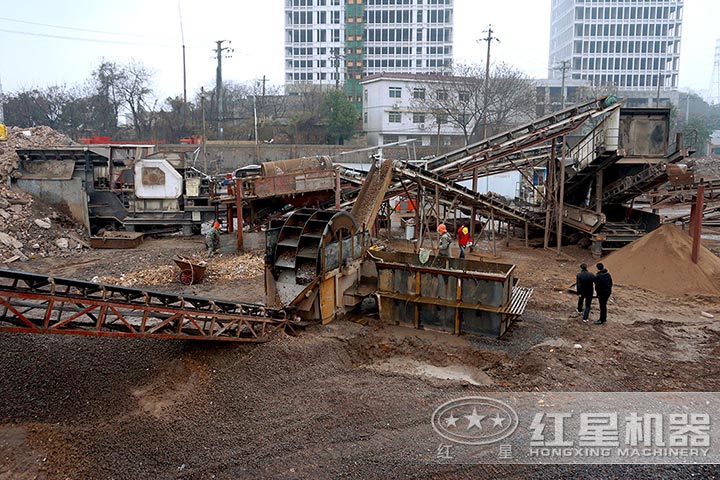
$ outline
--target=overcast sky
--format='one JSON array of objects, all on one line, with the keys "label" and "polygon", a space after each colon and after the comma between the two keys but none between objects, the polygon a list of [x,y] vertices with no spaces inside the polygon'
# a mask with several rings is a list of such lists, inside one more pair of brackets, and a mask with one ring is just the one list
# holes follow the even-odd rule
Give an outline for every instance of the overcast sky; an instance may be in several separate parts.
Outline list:
[{"label": "overcast sky", "polygon": [[[282,84],[284,76],[284,0],[216,0],[194,1],[174,0],[17,0],[3,3],[0,13],[0,80],[6,93],[27,87],[82,83],[103,58],[122,63],[132,59],[138,60],[154,71],[154,88],[160,98],[182,94],[181,9],[187,52],[188,97],[192,96],[202,85],[213,86],[216,64],[212,50],[216,40],[231,40],[235,51],[223,64],[224,80],[243,82],[267,76],[272,84]],[[455,56],[458,61],[482,62],[486,48],[476,42],[491,23],[500,42],[492,44],[492,61],[504,61],[514,65],[534,78],[547,78],[550,0],[455,0]],[[685,0],[681,61],[680,89],[706,90],[710,83],[715,43],[720,36],[720,0]]]}]

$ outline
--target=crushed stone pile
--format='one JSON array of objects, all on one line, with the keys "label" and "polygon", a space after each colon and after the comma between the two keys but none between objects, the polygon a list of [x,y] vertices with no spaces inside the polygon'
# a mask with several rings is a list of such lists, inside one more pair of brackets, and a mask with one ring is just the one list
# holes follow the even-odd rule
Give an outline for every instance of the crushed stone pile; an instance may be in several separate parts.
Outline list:
[{"label": "crushed stone pile", "polygon": [[11,127],[8,131],[8,140],[0,143],[0,264],[6,266],[14,262],[47,256],[70,257],[87,247],[87,233],[66,216],[50,207],[28,193],[8,185],[8,178],[17,167],[19,159],[14,149],[66,145],[74,143],[69,137],[48,127],[41,126],[29,128]]},{"label": "crushed stone pile", "polygon": [[691,259],[692,239],[686,232],[671,224],[665,224],[642,238],[611,254],[602,261],[611,273],[614,283],[638,287],[661,294],[673,297],[681,297],[685,295],[720,295],[720,258],[704,247],[700,247],[698,263],[694,264]]},{"label": "crushed stone pile", "polygon": [[[225,281],[232,281],[255,278],[264,274],[264,261],[263,252],[252,252],[239,255],[222,255],[213,257],[208,260],[200,256],[186,258],[194,263],[207,263],[207,268],[202,282]],[[113,276],[102,276],[91,278],[95,282],[130,287],[137,285],[166,285],[179,282],[178,277],[180,270],[174,263],[161,265],[149,269]]]},{"label": "crushed stone pile", "polygon": [[51,256],[58,257],[72,257],[88,247],[88,235],[84,228],[76,224],[66,216],[54,210],[24,191],[0,184],[0,264],[6,266],[14,262]]},{"label": "crushed stone pile", "polygon": [[39,147],[64,146],[75,144],[69,137],[47,126],[36,126],[38,127],[25,128],[13,127],[8,129],[7,134],[7,141],[0,142],[0,181],[6,179],[18,166],[19,158],[16,153],[16,149]]},{"label": "crushed stone pile", "polygon": [[699,181],[701,178],[707,180],[720,179],[720,159],[718,159],[707,157],[702,157],[694,159],[694,165],[693,169],[695,173],[695,179]]}]

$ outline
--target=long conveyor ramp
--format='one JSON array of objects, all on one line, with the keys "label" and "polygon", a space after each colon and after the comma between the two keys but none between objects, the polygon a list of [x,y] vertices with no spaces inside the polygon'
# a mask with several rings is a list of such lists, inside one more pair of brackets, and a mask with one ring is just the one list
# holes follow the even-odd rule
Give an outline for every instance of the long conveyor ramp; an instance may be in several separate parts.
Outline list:
[{"label": "long conveyor ramp", "polygon": [[191,296],[183,296],[11,270],[0,270],[0,332],[47,334],[69,334],[91,336],[203,340],[245,342],[265,342],[277,332],[292,329],[293,323],[284,310],[267,308],[261,305],[231,302]]}]

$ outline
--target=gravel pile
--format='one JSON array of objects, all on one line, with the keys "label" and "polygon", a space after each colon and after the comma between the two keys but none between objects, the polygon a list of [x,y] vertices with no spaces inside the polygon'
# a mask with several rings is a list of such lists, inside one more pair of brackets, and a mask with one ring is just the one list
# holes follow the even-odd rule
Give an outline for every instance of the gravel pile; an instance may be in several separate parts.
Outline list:
[{"label": "gravel pile", "polygon": [[715,159],[707,157],[703,157],[701,158],[693,159],[695,164],[694,169],[696,181],[702,178],[706,180],[720,179],[720,159]]},{"label": "gravel pile", "polygon": [[[23,456],[36,455],[41,466],[37,478],[360,478],[540,478],[674,478],[694,472],[702,478],[713,478],[715,467],[668,466],[522,466],[446,464],[436,458],[439,441],[428,420],[433,408],[451,398],[482,394],[483,389],[450,381],[421,379],[408,375],[378,372],[364,367],[364,362],[391,354],[441,355],[450,361],[464,351],[451,346],[445,355],[440,345],[427,343],[409,344],[407,339],[388,340],[378,331],[341,321],[310,329],[299,337],[283,337],[264,345],[193,344],[188,342],[0,335],[0,366],[11,374],[0,376],[0,416],[24,427],[33,449],[0,447],[0,452],[10,465],[22,466]],[[495,364],[496,359],[489,357],[486,364]]]},{"label": "gravel pile", "polygon": [[26,128],[12,127],[7,130],[7,141],[0,143],[0,181],[6,179],[18,166],[19,159],[15,151],[16,149],[71,145],[75,143],[69,137],[46,126],[40,126],[36,127]]},{"label": "gravel pile", "polygon": [[73,257],[87,247],[88,235],[84,228],[77,225],[64,215],[59,213],[27,193],[18,189],[0,185],[0,264],[9,264],[34,258],[42,258],[50,256],[63,257]]},{"label": "gravel pile", "polygon": [[[239,255],[225,254],[215,256],[208,260],[199,255],[185,257],[196,264],[206,264],[206,271],[202,281],[209,283],[220,281],[234,281],[255,278],[264,275],[264,258],[262,252],[252,252]],[[169,257],[168,263],[158,265],[145,269],[113,275],[94,276],[91,281],[129,287],[151,285],[168,285],[179,282],[178,278],[179,268]]]},{"label": "gravel pile", "polygon": [[15,150],[21,148],[44,147],[73,144],[70,138],[48,127],[41,127],[23,128],[13,127],[9,129],[7,141],[0,142],[0,263],[7,265],[19,261],[50,256],[70,257],[87,247],[87,236],[84,228],[76,226],[69,218],[46,205],[26,192],[7,186],[8,179],[17,167],[19,160]]}]

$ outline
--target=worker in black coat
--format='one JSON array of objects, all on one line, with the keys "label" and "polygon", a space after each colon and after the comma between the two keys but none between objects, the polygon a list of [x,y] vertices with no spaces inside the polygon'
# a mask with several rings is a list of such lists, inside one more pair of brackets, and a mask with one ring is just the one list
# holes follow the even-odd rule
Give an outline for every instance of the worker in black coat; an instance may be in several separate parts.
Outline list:
[{"label": "worker in black coat", "polygon": [[595,290],[597,294],[600,308],[600,318],[594,323],[599,325],[605,323],[607,319],[607,302],[611,295],[612,291],[612,286],[613,284],[611,275],[602,263],[598,263],[597,265],[598,272],[595,276],[594,285],[595,283]]},{"label": "worker in black coat", "polygon": [[[577,312],[583,315],[582,318],[586,323],[588,321],[593,295],[593,288],[595,277],[592,273],[587,270],[587,265],[583,262],[580,266],[581,270],[576,276],[576,286],[578,294],[578,299]],[[583,308],[583,303],[585,304],[584,309]]]}]

